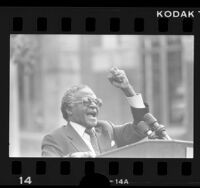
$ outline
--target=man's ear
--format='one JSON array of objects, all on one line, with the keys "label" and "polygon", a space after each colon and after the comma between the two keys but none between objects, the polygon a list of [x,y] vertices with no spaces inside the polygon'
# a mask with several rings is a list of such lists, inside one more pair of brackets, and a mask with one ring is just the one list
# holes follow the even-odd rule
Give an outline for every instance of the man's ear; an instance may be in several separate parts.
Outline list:
[{"label": "man's ear", "polygon": [[69,116],[73,115],[72,114],[72,109],[73,108],[70,107],[66,108],[66,111]]}]

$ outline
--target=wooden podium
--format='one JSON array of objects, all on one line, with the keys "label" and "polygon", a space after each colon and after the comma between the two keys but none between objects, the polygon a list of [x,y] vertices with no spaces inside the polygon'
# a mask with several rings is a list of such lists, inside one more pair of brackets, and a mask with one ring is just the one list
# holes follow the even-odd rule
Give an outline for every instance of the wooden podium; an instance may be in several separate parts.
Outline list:
[{"label": "wooden podium", "polygon": [[121,147],[114,150],[103,153],[96,157],[115,158],[193,158],[193,142],[187,141],[174,140],[170,141],[162,140],[144,140],[139,142]]}]

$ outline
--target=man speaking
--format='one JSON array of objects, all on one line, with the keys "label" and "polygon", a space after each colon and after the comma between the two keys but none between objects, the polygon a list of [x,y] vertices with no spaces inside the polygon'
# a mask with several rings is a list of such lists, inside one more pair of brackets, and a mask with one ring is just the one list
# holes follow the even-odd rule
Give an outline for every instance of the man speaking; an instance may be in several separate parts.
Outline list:
[{"label": "man speaking", "polygon": [[99,120],[97,118],[102,102],[88,86],[82,85],[73,86],[67,90],[63,97],[61,105],[61,110],[64,118],[67,122],[67,125],[61,127],[55,130],[51,133],[45,136],[42,142],[42,156],[47,157],[98,157],[98,155],[109,150],[139,141],[145,137],[145,135],[140,133],[136,128],[136,123],[140,121],[145,114],[149,112],[148,108],[144,104],[141,95],[136,93],[130,83],[124,71],[116,68],[111,68],[108,78],[112,85],[122,90],[126,97],[130,107],[133,117],[133,122],[128,123],[121,125],[114,125],[111,121]]}]

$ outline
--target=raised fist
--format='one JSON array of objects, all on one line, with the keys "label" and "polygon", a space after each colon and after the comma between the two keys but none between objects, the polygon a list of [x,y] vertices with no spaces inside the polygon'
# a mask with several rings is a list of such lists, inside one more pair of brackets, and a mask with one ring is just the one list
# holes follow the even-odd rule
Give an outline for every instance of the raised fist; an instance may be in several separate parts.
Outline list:
[{"label": "raised fist", "polygon": [[121,70],[115,67],[114,67],[112,68],[111,68],[109,73],[108,78],[112,85],[113,85],[118,88],[125,89],[129,87],[129,81],[124,70]]}]

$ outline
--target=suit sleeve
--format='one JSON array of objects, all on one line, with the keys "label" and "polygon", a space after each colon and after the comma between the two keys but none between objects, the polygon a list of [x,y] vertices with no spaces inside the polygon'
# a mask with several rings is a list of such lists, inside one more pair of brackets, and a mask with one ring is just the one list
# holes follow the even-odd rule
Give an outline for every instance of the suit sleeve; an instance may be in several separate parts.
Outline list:
[{"label": "suit sleeve", "polygon": [[58,145],[51,135],[46,135],[43,140],[42,143],[42,156],[45,157],[63,157],[64,155],[61,148],[60,149]]},{"label": "suit sleeve", "polygon": [[120,125],[116,125],[112,124],[113,130],[113,137],[118,147],[124,146],[129,144],[137,142],[145,138],[146,137],[145,135],[141,135],[135,128],[133,124],[134,123],[125,123],[127,124]]},{"label": "suit sleeve", "polygon": [[146,102],[145,104],[144,102],[145,108],[135,108],[131,106],[131,112],[133,117],[134,123],[134,124],[138,124],[139,122],[143,120],[144,115],[149,112],[149,106]]},{"label": "suit sleeve", "polygon": [[115,125],[110,122],[113,128],[113,136],[115,141],[119,147],[133,143],[137,142],[145,138],[146,136],[138,132],[135,126],[138,122],[142,120],[144,115],[149,112],[149,108],[147,104],[145,103],[146,108],[137,108],[131,107],[131,111],[133,116],[134,121],[132,122],[121,125]]}]

